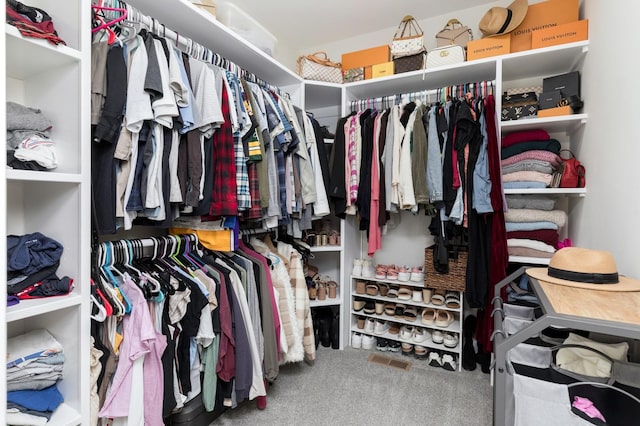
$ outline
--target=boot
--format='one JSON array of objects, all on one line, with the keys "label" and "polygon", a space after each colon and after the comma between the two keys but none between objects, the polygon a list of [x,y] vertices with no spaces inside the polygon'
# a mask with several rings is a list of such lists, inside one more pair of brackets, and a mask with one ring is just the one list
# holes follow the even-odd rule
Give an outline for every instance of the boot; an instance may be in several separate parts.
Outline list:
[{"label": "boot", "polygon": [[323,347],[331,347],[331,339],[330,335],[331,331],[331,325],[332,319],[330,311],[322,310],[319,319],[320,325],[319,330],[320,328],[320,341]]},{"label": "boot", "polygon": [[332,315],[331,330],[330,336],[331,338],[331,347],[334,349],[339,349],[340,345],[340,316],[339,309],[333,309]]},{"label": "boot", "polygon": [[320,331],[319,310],[317,309],[312,309],[311,311],[312,319],[314,334],[314,339],[316,350],[318,349],[320,342]]},{"label": "boot", "polygon": [[477,318],[473,315],[469,315],[464,320],[463,327],[463,331],[462,364],[463,368],[468,371],[472,371],[476,369],[476,355],[473,343],[473,338],[476,328]]}]

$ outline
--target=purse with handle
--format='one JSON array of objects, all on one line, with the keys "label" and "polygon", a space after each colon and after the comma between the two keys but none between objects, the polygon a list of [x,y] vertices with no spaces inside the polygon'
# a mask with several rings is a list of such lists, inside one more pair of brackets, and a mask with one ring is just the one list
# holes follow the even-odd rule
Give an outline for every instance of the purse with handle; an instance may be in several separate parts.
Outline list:
[{"label": "purse with handle", "polygon": [[309,55],[300,56],[297,60],[298,73],[303,79],[337,83],[343,83],[343,78],[341,64],[330,61],[326,52],[319,51]]},{"label": "purse with handle", "polygon": [[442,47],[431,50],[427,53],[426,62],[426,68],[432,68],[454,64],[464,62],[466,58],[465,50],[462,46],[456,45],[450,45],[448,46]]},{"label": "purse with handle", "polygon": [[[585,168],[570,150],[564,149],[560,151],[560,155],[563,161],[561,168],[562,172],[560,183],[560,188],[584,188],[586,184],[585,172]],[[567,159],[561,156],[564,153],[569,153],[569,158]]]},{"label": "purse with handle", "polygon": [[408,15],[403,18],[396,31],[391,46],[391,53],[394,59],[400,57],[414,55],[424,51],[424,35],[422,30],[413,16]]},{"label": "purse with handle", "polygon": [[454,18],[449,20],[443,29],[436,34],[437,47],[443,47],[451,45],[458,45],[466,48],[468,42],[474,39],[472,32],[468,27],[463,25],[460,21]]}]

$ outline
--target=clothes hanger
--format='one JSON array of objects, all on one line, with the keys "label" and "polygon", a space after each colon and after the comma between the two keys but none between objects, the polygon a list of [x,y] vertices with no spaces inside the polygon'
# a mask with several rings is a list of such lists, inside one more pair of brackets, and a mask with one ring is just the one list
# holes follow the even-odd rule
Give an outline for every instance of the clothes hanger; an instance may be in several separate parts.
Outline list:
[{"label": "clothes hanger", "polygon": [[95,11],[117,11],[122,14],[118,17],[108,22],[104,22],[100,25],[91,29],[92,33],[95,33],[103,29],[108,28],[117,23],[126,19],[128,15],[127,9],[121,8],[108,7],[102,6],[92,5],[92,9]]}]

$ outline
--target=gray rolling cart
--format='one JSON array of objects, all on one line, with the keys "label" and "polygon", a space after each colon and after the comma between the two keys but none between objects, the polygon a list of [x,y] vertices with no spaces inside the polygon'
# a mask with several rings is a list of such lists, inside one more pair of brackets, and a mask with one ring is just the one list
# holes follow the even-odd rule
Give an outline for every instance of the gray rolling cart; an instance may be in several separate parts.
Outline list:
[{"label": "gray rolling cart", "polygon": [[494,312],[494,329],[493,338],[495,362],[494,367],[494,426],[507,426],[507,405],[511,395],[507,395],[507,373],[506,364],[508,351],[517,345],[536,335],[549,326],[564,327],[631,339],[640,339],[640,292],[612,292],[588,290],[540,282],[531,277],[530,281],[541,306],[543,315],[521,330],[509,336],[504,331],[503,325],[504,317],[498,313],[502,311],[503,301],[500,296],[502,288],[525,273],[527,267],[522,267],[495,285]]}]

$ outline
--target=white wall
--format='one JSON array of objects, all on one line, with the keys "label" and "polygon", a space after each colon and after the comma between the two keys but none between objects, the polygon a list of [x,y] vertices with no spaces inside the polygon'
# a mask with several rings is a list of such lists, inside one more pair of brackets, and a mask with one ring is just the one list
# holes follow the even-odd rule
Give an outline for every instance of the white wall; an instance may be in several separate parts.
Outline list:
[{"label": "white wall", "polygon": [[576,203],[570,218],[572,225],[571,234],[578,245],[612,252],[616,259],[619,271],[626,275],[640,278],[640,264],[638,250],[640,239],[640,227],[637,222],[640,217],[640,180],[637,175],[640,170],[640,142],[634,140],[637,136],[635,107],[638,103],[635,97],[638,69],[635,43],[638,39],[637,24],[631,17],[640,16],[640,2],[632,0],[620,0],[613,2],[605,2],[601,0],[583,0],[582,16],[589,18],[589,32],[590,44],[582,78],[585,109],[590,118],[584,130],[584,140],[575,153],[586,166],[588,192],[584,200]]}]

